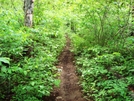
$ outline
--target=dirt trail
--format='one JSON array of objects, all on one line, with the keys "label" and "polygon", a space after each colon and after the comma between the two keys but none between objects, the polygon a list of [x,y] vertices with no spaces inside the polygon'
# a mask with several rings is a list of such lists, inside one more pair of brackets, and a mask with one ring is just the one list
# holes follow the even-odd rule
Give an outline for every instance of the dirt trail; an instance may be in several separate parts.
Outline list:
[{"label": "dirt trail", "polygon": [[78,83],[78,76],[76,74],[76,69],[74,65],[75,64],[74,61],[74,55],[70,50],[70,40],[67,36],[66,38],[67,40],[66,45],[63,51],[59,57],[59,62],[57,67],[61,70],[60,75],[61,82],[60,87],[59,91],[58,89],[58,95],[60,96],[56,97],[56,100],[54,101],[86,101],[83,97],[81,92],[81,88]]}]

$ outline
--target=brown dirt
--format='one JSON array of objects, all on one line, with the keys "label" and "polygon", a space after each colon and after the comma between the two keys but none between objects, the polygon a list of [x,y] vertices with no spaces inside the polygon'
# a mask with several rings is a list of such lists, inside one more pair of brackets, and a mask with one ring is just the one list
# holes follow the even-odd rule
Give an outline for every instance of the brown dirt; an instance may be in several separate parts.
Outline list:
[{"label": "brown dirt", "polygon": [[58,59],[59,61],[57,66],[58,70],[58,71],[60,75],[59,79],[61,79],[61,83],[59,88],[54,88],[54,90],[49,97],[44,97],[43,100],[46,101],[86,101],[83,97],[83,95],[81,91],[81,87],[79,85],[79,78],[76,73],[75,63],[74,58],[74,54],[69,50],[71,49],[70,42],[71,44],[69,37],[68,39],[68,35],[66,38],[67,42],[66,40],[66,45],[63,50]]},{"label": "brown dirt", "polygon": [[66,45],[64,49],[59,57],[59,62],[57,67],[60,71],[60,76],[61,82],[59,90],[56,92],[58,93],[58,97],[56,97],[55,101],[86,101],[83,97],[83,95],[81,91],[81,87],[79,86],[78,77],[76,74],[76,69],[74,65],[75,65],[74,59],[74,55],[70,50],[71,46],[70,48],[70,40],[67,36],[66,38],[67,40]]}]

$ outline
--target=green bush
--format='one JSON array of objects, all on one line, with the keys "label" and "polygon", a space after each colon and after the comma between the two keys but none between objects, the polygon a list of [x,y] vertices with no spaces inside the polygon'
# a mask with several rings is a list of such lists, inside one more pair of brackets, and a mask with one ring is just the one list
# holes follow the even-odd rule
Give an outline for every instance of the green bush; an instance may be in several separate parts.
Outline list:
[{"label": "green bush", "polygon": [[115,52],[111,53],[107,48],[99,47],[96,47],[92,48],[87,49],[89,50],[84,50],[84,52],[78,57],[76,57],[77,61],[76,62],[78,66],[77,71],[79,75],[81,75],[82,84],[83,91],[86,95],[87,99],[92,99],[96,101],[106,101],[108,100],[113,101],[117,100],[120,101],[124,100],[129,101],[133,100],[132,99],[131,95],[130,97],[130,92],[128,89],[129,85],[134,84],[133,73],[134,73],[133,70],[134,62],[132,57],[130,60],[129,60],[120,53],[119,52]]},{"label": "green bush", "polygon": [[[64,33],[62,33],[63,29],[62,28],[62,23],[64,23],[60,20],[59,16],[52,14],[51,16],[51,10],[46,10],[48,14],[45,14],[48,16],[41,16],[44,12],[43,7],[40,6],[41,9],[42,7],[42,11],[36,8],[36,4],[35,7],[35,23],[33,28],[28,28],[23,26],[23,6],[19,7],[18,4],[23,5],[23,1],[18,1],[16,0],[11,2],[14,4],[9,4],[7,9],[7,4],[12,1],[6,0],[8,2],[0,1],[3,5],[0,9],[0,24],[1,22],[0,29],[0,98],[1,100],[22,101],[42,101],[43,96],[49,96],[54,86],[59,86],[61,80],[57,79],[58,74],[56,74],[57,68],[54,66],[57,61],[57,58],[60,53],[61,52],[65,42]],[[40,18],[39,20],[37,16],[39,16],[41,17]],[[42,22],[46,20],[46,23]],[[43,3],[42,0],[41,3]]]}]

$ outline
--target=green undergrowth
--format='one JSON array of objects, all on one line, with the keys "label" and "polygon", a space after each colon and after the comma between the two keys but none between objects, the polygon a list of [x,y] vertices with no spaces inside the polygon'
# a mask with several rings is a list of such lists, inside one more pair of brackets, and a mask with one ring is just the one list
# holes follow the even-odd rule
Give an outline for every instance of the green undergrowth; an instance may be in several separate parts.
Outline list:
[{"label": "green undergrowth", "polygon": [[71,35],[73,51],[75,54],[77,68],[77,72],[80,77],[80,83],[83,89],[83,92],[85,96],[85,98],[90,99],[94,101],[133,101],[134,99],[134,37],[132,33],[133,33],[133,21],[132,12],[131,14],[132,8],[130,7],[134,4],[130,0],[126,0],[122,1],[118,0],[115,1],[111,0],[99,0],[101,1],[93,0],[86,0],[80,2],[77,10],[73,11],[78,14],[73,21],[73,27],[76,29],[74,34],[69,34]]},{"label": "green undergrowth", "polygon": [[[23,2],[21,1],[12,1],[12,5],[11,6],[9,2],[0,0],[1,4],[2,3],[0,10],[0,65],[0,101],[42,101],[44,96],[49,96],[54,86],[59,86],[61,80],[57,79],[57,75],[58,76],[56,67],[54,66],[57,62],[57,58],[60,53],[61,52],[65,42],[64,34],[62,24],[62,22],[56,14],[50,15],[50,12],[45,12],[46,15],[40,17],[40,20],[38,17],[40,13],[44,14],[44,10],[38,14],[36,13],[39,12],[36,4],[35,7],[35,22],[33,28],[30,28],[24,27],[23,22],[23,9],[18,6],[17,7],[18,3],[22,8],[23,6]],[[9,7],[5,6],[9,4]],[[54,15],[55,17],[52,16]]]},{"label": "green undergrowth", "polygon": [[123,49],[121,50],[115,50],[111,48],[107,47],[103,47],[98,45],[94,46],[92,46],[84,44],[85,40],[77,35],[73,35],[72,39],[73,41],[73,46],[75,47],[73,50],[74,54],[75,52],[76,57],[77,72],[79,76],[80,74],[81,85],[86,98],[88,99],[92,99],[94,101],[131,101],[133,100],[134,80],[134,44],[133,46],[134,41],[134,37],[128,37],[125,45]]},{"label": "green undergrowth", "polygon": [[[56,36],[51,33],[47,34],[47,32],[41,31],[44,29],[30,29],[24,28],[22,32],[14,32],[14,31],[3,36],[6,33],[1,34],[1,47],[0,52],[1,50],[0,57],[0,65],[1,69],[0,76],[0,86],[1,84],[0,91],[0,99],[8,99],[15,101],[37,101],[37,99],[40,101],[43,96],[49,96],[53,88],[53,86],[57,85],[58,86],[60,82],[56,77],[57,77],[55,63],[57,62],[57,58],[62,49],[64,45],[64,40],[63,35],[60,35]],[[24,29],[26,30],[28,31],[24,31]],[[11,99],[9,98],[12,97]]]},{"label": "green undergrowth", "polygon": [[1,84],[0,91],[0,99],[9,99],[13,101],[35,101],[39,100],[40,101],[43,96],[49,96],[53,88],[53,86],[58,86],[60,82],[56,77],[57,77],[56,71],[57,71],[56,67],[54,66],[57,61],[57,58],[62,49],[64,45],[64,39],[62,35],[55,36],[52,33],[46,34],[46,32],[38,30],[39,29],[28,29],[26,32],[24,31],[21,33],[18,32],[10,33],[1,37],[1,47],[0,52],[1,50],[0,59],[0,65],[1,69],[0,76],[0,86]]},{"label": "green undergrowth", "polygon": [[132,101],[134,97],[134,46],[133,27],[132,0],[99,0],[54,0],[50,1],[46,0],[34,0],[33,21],[33,28],[28,28],[24,26],[24,15],[23,8],[24,0],[0,0],[0,101],[42,101],[45,96],[49,96],[54,86],[59,86],[60,82],[57,78],[58,75],[56,67],[54,66],[57,62],[57,58],[62,50],[65,43],[65,32],[71,38],[73,51],[76,57],[77,73],[80,75],[81,85],[86,98],[95,101]]}]

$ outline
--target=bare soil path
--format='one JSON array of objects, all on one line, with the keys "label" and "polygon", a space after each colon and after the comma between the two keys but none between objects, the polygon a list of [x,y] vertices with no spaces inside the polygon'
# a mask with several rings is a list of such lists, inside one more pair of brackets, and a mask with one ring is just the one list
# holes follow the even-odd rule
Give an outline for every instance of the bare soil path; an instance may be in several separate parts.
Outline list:
[{"label": "bare soil path", "polygon": [[49,97],[45,97],[44,96],[43,101],[86,101],[83,97],[83,95],[81,91],[81,87],[79,85],[79,78],[76,73],[75,63],[74,58],[74,54],[70,51],[71,47],[71,45],[70,47],[71,42],[68,36],[66,38],[66,44],[58,59],[59,61],[57,67],[59,71],[60,75],[59,79],[61,80],[60,87],[58,88],[54,88],[54,90]]},{"label": "bare soil path", "polygon": [[74,60],[74,55],[70,50],[71,47],[70,44],[71,43],[69,37],[68,39],[68,35],[66,38],[67,42],[66,40],[66,46],[65,46],[63,51],[60,55],[59,58],[59,62],[57,68],[60,68],[61,69],[60,76],[61,82],[60,87],[58,91],[58,95],[60,96],[56,97],[56,100],[54,101],[86,101],[83,97],[81,90],[81,86],[80,88],[78,81],[78,76],[76,74],[76,69],[74,65],[75,65]]}]

